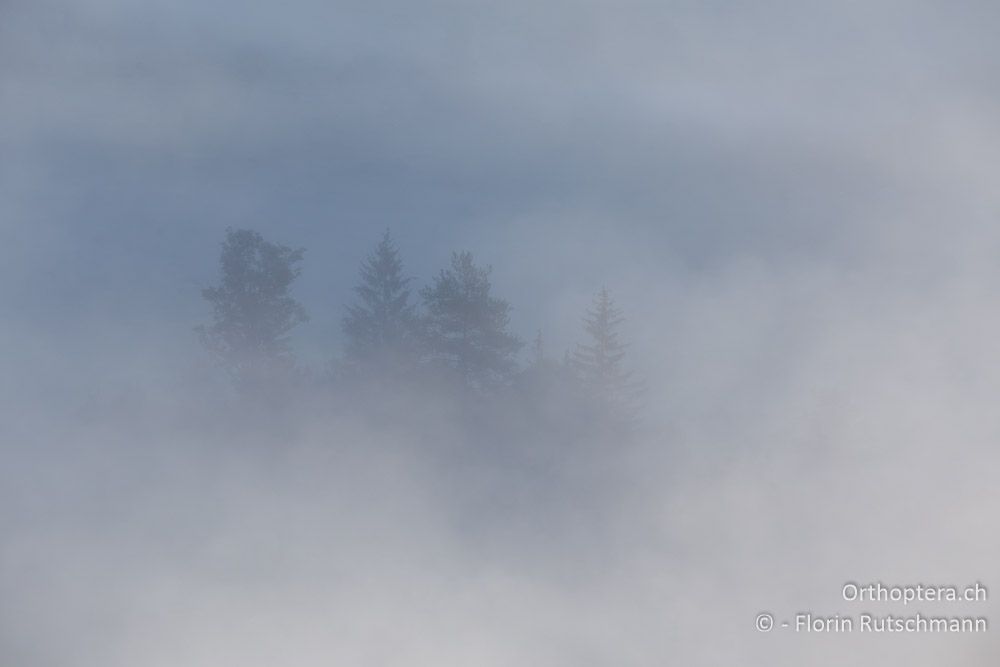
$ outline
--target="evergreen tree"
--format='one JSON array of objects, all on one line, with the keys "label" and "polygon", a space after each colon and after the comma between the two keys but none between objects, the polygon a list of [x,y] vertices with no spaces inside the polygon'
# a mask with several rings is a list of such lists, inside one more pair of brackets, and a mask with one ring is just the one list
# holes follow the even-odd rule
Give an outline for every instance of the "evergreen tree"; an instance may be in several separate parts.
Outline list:
[{"label": "evergreen tree", "polygon": [[537,367],[542,365],[545,360],[545,354],[544,341],[541,329],[538,329],[536,336],[532,344],[533,366]]},{"label": "evergreen tree", "polygon": [[450,268],[441,271],[432,284],[421,291],[426,310],[425,326],[428,347],[433,359],[442,362],[458,373],[467,387],[488,388],[507,381],[516,369],[515,355],[522,346],[522,341],[507,331],[511,307],[507,301],[491,296],[490,269],[475,266],[471,252],[453,253]]},{"label": "evergreen tree", "polygon": [[196,328],[201,340],[241,390],[261,390],[279,381],[288,379],[294,368],[294,361],[289,348],[289,334],[294,327],[308,319],[304,309],[289,293],[290,285],[301,272],[297,265],[302,259],[304,251],[268,242],[255,231],[228,229],[220,257],[221,284],[204,289],[201,294],[212,306],[212,324]]},{"label": "evergreen tree", "polygon": [[588,310],[584,319],[584,329],[589,338],[589,344],[579,344],[571,357],[571,364],[587,390],[596,398],[614,410],[620,410],[628,408],[638,389],[631,379],[631,372],[622,369],[626,346],[619,340],[618,330],[624,319],[621,312],[614,303],[606,288],[602,288],[595,298],[592,308]]},{"label": "evergreen tree", "polygon": [[403,265],[388,229],[376,248],[361,265],[360,274],[361,282],[355,289],[359,301],[348,307],[342,322],[342,329],[347,337],[346,354],[348,361],[363,370],[379,374],[396,373],[409,369],[417,360],[419,322],[414,305],[410,303],[410,291],[407,287],[411,279],[403,276]]}]

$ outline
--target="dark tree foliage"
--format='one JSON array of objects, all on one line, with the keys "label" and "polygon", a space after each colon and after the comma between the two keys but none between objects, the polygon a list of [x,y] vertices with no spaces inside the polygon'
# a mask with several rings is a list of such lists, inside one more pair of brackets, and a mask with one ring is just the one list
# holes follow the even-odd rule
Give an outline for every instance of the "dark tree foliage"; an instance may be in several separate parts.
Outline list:
[{"label": "dark tree foliage", "polygon": [[354,288],[359,300],[348,308],[342,322],[342,328],[347,338],[345,351],[348,362],[360,371],[381,376],[398,374],[412,370],[418,360],[419,320],[414,306],[410,301],[409,278],[403,276],[403,265],[389,232],[386,231],[380,243],[361,265],[360,273],[361,283]]},{"label": "dark tree foliage", "polygon": [[289,334],[295,326],[307,320],[305,310],[289,293],[290,285],[301,272],[297,265],[302,259],[304,251],[268,242],[256,231],[228,229],[220,257],[221,281],[218,286],[204,289],[202,295],[212,306],[212,324],[197,328],[201,340],[231,377],[238,389],[251,391],[270,388],[289,377],[294,369],[294,360],[289,349]]},{"label": "dark tree foliage", "polygon": [[431,285],[420,292],[426,309],[425,323],[426,343],[432,358],[457,372],[466,386],[484,389],[494,387],[509,380],[517,366],[515,356],[523,342],[507,330],[511,306],[507,301],[491,296],[490,269],[475,266],[471,252],[453,253],[450,267],[440,272]]},{"label": "dark tree foliage", "polygon": [[627,409],[634,400],[638,388],[631,378],[631,372],[623,369],[626,346],[620,341],[618,330],[624,319],[607,290],[603,287],[595,298],[591,309],[587,311],[584,321],[584,329],[589,339],[589,343],[578,345],[572,356],[571,362],[586,390],[607,406],[617,411]]}]

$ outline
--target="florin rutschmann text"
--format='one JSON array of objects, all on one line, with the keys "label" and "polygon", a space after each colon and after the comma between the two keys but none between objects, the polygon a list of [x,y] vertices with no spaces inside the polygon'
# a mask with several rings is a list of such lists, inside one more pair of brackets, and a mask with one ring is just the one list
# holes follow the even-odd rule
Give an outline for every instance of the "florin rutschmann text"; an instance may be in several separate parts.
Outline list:
[{"label": "florin rutschmann text", "polygon": [[[866,610],[859,614],[819,614],[811,612],[799,612],[779,622],[770,612],[761,612],[756,618],[756,629],[761,632],[770,632],[776,628],[800,633],[986,633],[989,628],[988,618],[979,615],[929,614],[922,610],[914,613],[876,613]],[[887,585],[881,582],[867,583],[847,582],[841,589],[842,602],[861,603],[872,606],[881,604],[905,607],[912,604],[938,605],[944,603],[960,603],[965,604],[986,603],[989,598],[988,588],[979,582],[966,586],[914,584],[900,585]]]}]

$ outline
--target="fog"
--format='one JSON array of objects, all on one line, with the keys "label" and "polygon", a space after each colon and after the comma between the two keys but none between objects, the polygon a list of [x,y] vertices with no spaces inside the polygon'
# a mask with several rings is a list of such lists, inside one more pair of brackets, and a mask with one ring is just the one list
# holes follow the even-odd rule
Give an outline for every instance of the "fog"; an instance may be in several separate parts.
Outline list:
[{"label": "fog", "polygon": [[[999,126],[997,8],[988,3],[622,3],[293,2],[282,7],[188,1],[14,1],[0,4],[0,662],[15,667],[411,665],[995,665],[997,642],[986,635],[757,632],[754,617],[904,612],[893,605],[845,603],[844,583],[995,585],[1000,366]],[[525,342],[502,386],[470,391],[432,373],[380,385],[351,374],[343,316],[357,296],[359,266],[389,229],[417,307],[456,251],[470,251],[510,310],[509,331]],[[220,249],[229,228],[256,230],[268,242],[305,250],[290,293],[310,315],[289,333],[296,381],[253,397],[239,391],[194,329],[214,316],[202,290],[221,284]],[[562,359],[587,341],[582,319],[603,286],[623,313],[624,366],[642,386],[625,427],[609,426],[563,375]],[[992,616],[990,603],[910,605],[904,613]],[[535,332],[543,333],[545,365],[532,360]]]}]

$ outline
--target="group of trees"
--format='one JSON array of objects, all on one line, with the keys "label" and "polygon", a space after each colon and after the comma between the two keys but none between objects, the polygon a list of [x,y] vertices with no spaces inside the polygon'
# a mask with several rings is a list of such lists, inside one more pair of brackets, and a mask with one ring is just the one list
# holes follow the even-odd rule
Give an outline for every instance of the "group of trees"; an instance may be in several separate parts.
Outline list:
[{"label": "group of trees", "polygon": [[[583,321],[586,340],[560,362],[547,361],[541,351],[541,333],[536,341],[534,360],[521,371],[517,357],[525,343],[509,330],[511,305],[491,292],[490,267],[477,266],[470,252],[453,253],[450,264],[414,296],[397,248],[388,231],[362,264],[355,302],[347,306],[341,323],[346,342],[338,375],[354,380],[399,384],[430,377],[446,379],[466,392],[489,393],[517,386],[519,381],[546,372],[573,380],[587,396],[622,414],[629,409],[637,387],[624,367],[625,347],[617,333],[624,318],[605,288],[600,291]],[[269,242],[254,230],[228,230],[221,252],[221,282],[202,291],[212,310],[212,322],[196,329],[204,345],[241,391],[251,392],[281,384],[295,376],[296,366],[290,346],[290,331],[308,319],[304,307],[291,296],[290,287],[299,274],[304,251]]]},{"label": "group of trees", "polygon": [[522,341],[508,331],[510,303],[491,295],[490,268],[477,267],[470,252],[454,253],[449,267],[438,274],[430,285],[419,291],[425,312],[418,313],[409,288],[410,278],[404,276],[402,260],[387,231],[378,245],[362,264],[356,302],[348,306],[341,325],[346,336],[345,363],[351,372],[381,379],[396,379],[408,376],[421,367],[448,369],[458,377],[463,385],[487,391],[508,382],[517,368],[516,355],[523,345]]}]

